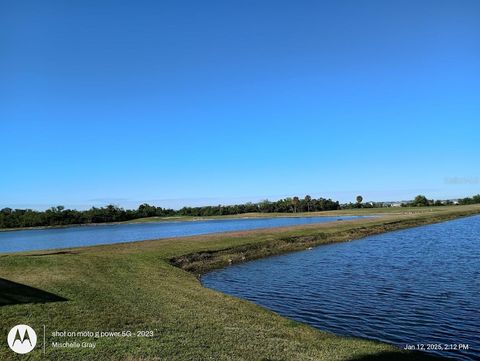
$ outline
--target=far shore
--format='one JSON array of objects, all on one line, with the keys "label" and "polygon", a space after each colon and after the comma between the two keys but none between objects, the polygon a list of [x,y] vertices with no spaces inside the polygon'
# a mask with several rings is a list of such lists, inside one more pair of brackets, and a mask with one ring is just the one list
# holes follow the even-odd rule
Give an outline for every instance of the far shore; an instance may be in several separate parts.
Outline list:
[{"label": "far shore", "polygon": [[[171,222],[172,223],[206,221],[220,220],[239,219],[266,218],[292,218],[315,217],[321,217],[336,216],[336,214],[326,214],[326,212],[339,212],[337,211],[323,211],[325,212],[293,213],[249,213],[233,215],[215,216],[192,216],[152,217],[139,218],[127,221],[90,223],[46,226],[7,228],[0,229],[0,232],[5,232],[31,230],[54,229],[58,229],[79,227],[102,226],[128,224],[157,223]],[[353,214],[341,214],[344,216],[355,215]]]},{"label": "far shore", "polygon": [[314,212],[282,213],[247,213],[230,215],[214,216],[175,216],[159,217],[155,216],[135,219],[127,221],[110,222],[88,223],[61,225],[44,226],[9,228],[0,228],[0,232],[6,232],[32,230],[54,229],[58,229],[80,227],[99,226],[129,224],[150,223],[171,222],[188,222],[218,220],[241,219],[264,218],[282,218],[317,217],[340,216],[363,216],[367,215],[372,216],[386,214],[398,214],[396,215],[430,212],[441,210],[452,210],[459,206],[443,206],[441,207],[396,207],[374,208],[367,208],[349,209]]}]

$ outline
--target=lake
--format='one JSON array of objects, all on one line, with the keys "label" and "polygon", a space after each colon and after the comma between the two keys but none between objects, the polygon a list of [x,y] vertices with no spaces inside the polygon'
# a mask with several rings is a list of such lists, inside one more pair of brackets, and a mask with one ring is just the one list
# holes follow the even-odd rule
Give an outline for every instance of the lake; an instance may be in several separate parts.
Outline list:
[{"label": "lake", "polygon": [[[480,360],[480,215],[457,220],[372,236],[356,241],[320,246],[314,249],[249,262],[232,266],[206,274],[201,278],[204,286],[246,299],[287,317],[336,334],[362,337],[386,342],[403,348],[407,345],[423,344],[425,351],[460,360]],[[437,350],[443,348],[458,348],[450,351]]]},{"label": "lake", "polygon": [[60,228],[52,228],[28,230],[8,231],[0,232],[0,253],[36,250],[41,250],[107,244],[175,237],[199,235],[222,232],[251,230],[256,229],[321,223],[358,218],[354,216],[337,216],[335,217],[286,217],[264,218],[247,218],[199,221],[182,221],[141,223],[89,225]]}]

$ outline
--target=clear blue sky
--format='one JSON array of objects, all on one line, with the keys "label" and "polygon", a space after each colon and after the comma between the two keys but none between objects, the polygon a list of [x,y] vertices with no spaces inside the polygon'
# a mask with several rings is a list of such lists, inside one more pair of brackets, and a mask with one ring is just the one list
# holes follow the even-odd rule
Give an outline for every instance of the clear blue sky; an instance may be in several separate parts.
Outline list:
[{"label": "clear blue sky", "polygon": [[145,200],[161,206],[229,203],[307,194],[349,201],[358,193],[368,200],[404,200],[421,193],[439,199],[480,193],[480,2],[459,0],[403,1],[196,1],[43,1],[1,1],[0,8],[0,140],[2,148],[0,184],[0,206],[43,208],[60,204],[80,208],[112,202],[130,208]]}]

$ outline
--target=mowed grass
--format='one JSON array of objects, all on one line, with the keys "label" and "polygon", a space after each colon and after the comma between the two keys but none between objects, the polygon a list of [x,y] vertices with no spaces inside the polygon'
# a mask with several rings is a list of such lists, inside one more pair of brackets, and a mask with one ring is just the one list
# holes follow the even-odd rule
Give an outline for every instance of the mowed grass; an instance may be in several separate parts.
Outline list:
[{"label": "mowed grass", "polygon": [[[336,336],[287,319],[248,302],[203,287],[196,276],[201,272],[233,262],[301,249],[324,243],[350,240],[370,234],[450,219],[480,213],[480,206],[437,207],[430,211],[419,209],[396,214],[391,212],[381,217],[293,227],[221,234],[72,249],[65,252],[53,251],[0,255],[0,278],[36,288],[68,299],[64,302],[13,304],[0,307],[0,360],[285,360],[421,360],[427,356],[402,352],[389,345],[355,338]],[[23,323],[31,325],[39,334],[38,347],[27,356],[16,355],[6,346],[6,336],[11,327]],[[91,339],[87,337],[61,338],[51,336],[52,331],[132,331],[132,337]],[[54,349],[50,344],[56,341],[96,342],[96,348]],[[136,337],[136,331],[154,331],[154,337]],[[43,355],[43,325],[47,326],[46,354]],[[358,214],[368,214],[370,210],[366,211],[358,210]],[[178,267],[172,265],[172,258]]]}]

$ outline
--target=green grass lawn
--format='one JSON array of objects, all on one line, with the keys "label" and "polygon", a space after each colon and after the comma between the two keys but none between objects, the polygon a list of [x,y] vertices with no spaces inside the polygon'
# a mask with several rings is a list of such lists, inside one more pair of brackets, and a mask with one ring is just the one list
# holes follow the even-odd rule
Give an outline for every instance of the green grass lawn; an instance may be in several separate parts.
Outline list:
[{"label": "green grass lawn", "polygon": [[[202,287],[196,276],[202,272],[234,262],[302,249],[324,243],[352,240],[366,235],[480,213],[480,206],[458,206],[415,209],[390,209],[381,217],[273,229],[249,231],[71,249],[63,251],[29,252],[0,256],[0,300],[0,360],[290,360],[422,360],[427,356],[402,352],[388,345],[361,339],[336,336],[284,318],[251,303]],[[26,357],[13,354],[6,344],[6,336],[11,327],[22,322],[32,326],[39,336],[37,348]],[[133,337],[92,339],[87,337],[55,338],[50,335],[54,331],[132,331]],[[50,344],[55,341],[96,342],[96,349],[53,349]],[[332,212],[327,214],[371,214],[371,210],[356,210],[345,212]],[[153,337],[136,337],[136,331],[153,330]],[[43,325],[46,325],[46,355],[43,355]]]}]

